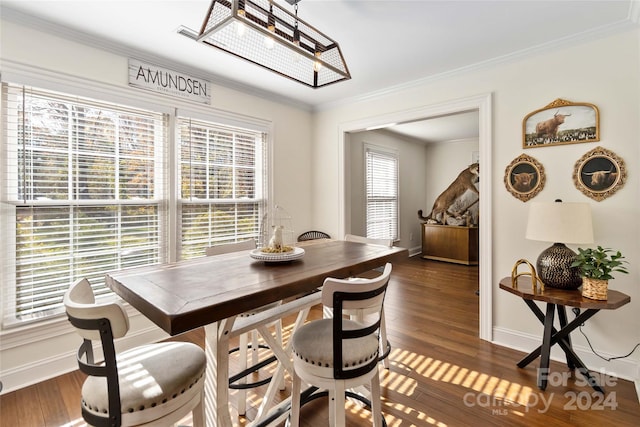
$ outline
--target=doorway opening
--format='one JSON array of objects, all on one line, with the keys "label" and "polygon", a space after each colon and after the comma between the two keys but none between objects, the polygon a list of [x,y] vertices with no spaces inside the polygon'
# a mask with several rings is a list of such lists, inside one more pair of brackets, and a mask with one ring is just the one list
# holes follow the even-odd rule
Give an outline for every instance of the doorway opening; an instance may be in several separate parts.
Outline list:
[{"label": "doorway opening", "polygon": [[[489,176],[492,169],[491,165],[492,153],[492,128],[491,94],[456,100],[405,111],[391,113],[342,124],[340,128],[339,152],[340,158],[339,185],[341,209],[340,232],[343,236],[350,226],[351,210],[351,201],[348,178],[349,174],[349,134],[377,128],[383,128],[392,123],[401,123],[414,122],[431,118],[478,110],[478,158],[482,169]],[[492,200],[490,179],[480,179],[479,188],[480,195],[479,220],[479,289],[480,293],[479,314],[479,337],[484,340],[492,341],[492,272],[491,267],[492,263],[491,242],[492,235],[491,222],[491,210]]]}]

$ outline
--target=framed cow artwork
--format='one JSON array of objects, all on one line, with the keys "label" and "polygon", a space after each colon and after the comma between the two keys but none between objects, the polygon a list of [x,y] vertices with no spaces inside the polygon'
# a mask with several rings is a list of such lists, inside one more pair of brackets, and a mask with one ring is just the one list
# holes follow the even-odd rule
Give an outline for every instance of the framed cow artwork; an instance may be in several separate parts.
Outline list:
[{"label": "framed cow artwork", "polygon": [[505,170],[504,181],[506,188],[513,196],[522,201],[525,202],[536,196],[544,187],[546,178],[543,166],[534,158],[525,154],[522,154],[511,162]]},{"label": "framed cow artwork", "polygon": [[523,121],[523,148],[531,148],[558,145],[600,141],[599,112],[595,105],[587,103],[575,103],[561,99],[557,99],[545,107],[528,114]]},{"label": "framed cow artwork", "polygon": [[625,184],[627,174],[626,167],[623,159],[618,156],[613,152],[602,147],[597,147],[585,154],[575,163],[573,175],[573,180],[577,189],[587,196],[594,200],[601,201],[612,195]]}]

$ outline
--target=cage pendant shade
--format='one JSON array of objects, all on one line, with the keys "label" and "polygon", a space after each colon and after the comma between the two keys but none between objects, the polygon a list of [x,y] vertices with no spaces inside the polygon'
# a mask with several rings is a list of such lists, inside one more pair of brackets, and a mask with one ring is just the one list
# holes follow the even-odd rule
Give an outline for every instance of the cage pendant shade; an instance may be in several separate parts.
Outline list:
[{"label": "cage pendant shade", "polygon": [[277,4],[270,0],[213,0],[197,38],[200,42],[229,53],[313,88],[317,88],[352,78],[351,77],[339,46],[336,42]]}]

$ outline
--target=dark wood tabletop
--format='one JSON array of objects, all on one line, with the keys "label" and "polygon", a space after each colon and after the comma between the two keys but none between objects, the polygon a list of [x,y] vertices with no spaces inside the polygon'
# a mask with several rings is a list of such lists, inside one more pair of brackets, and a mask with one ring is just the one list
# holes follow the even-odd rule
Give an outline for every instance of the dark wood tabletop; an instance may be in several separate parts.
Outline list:
[{"label": "dark wood tabletop", "polygon": [[333,240],[308,241],[300,245],[306,252],[301,259],[283,263],[267,263],[251,258],[248,251],[239,252],[167,264],[128,269],[106,274],[106,283],[113,291],[169,334],[174,335],[252,310],[270,303],[312,291],[322,285],[326,277],[344,278],[363,273],[400,257],[408,257],[408,250],[401,248]]},{"label": "dark wood tabletop", "polygon": [[531,277],[527,276],[522,276],[518,278],[517,287],[513,288],[511,277],[502,278],[499,284],[500,288],[524,299],[539,301],[559,305],[588,309],[616,309],[630,302],[630,296],[618,291],[609,289],[607,293],[608,300],[596,300],[583,297],[579,289],[570,290],[554,288],[546,286],[543,291],[539,285],[536,289],[532,289],[532,284]]}]

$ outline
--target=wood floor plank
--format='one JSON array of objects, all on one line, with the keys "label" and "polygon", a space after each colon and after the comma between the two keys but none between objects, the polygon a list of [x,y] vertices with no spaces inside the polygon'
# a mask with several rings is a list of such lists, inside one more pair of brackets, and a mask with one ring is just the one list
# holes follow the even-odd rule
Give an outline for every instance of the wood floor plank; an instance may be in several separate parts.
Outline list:
[{"label": "wood floor plank", "polygon": [[[3,412],[3,419],[0,425],[35,426],[45,426],[45,420],[38,396],[38,385],[32,385],[16,391],[13,406],[6,405],[2,404]],[[4,421],[4,411],[5,409],[14,414],[14,424],[9,423],[5,424]]]},{"label": "wood floor plank", "polygon": [[[494,345],[478,338],[479,299],[475,292],[478,288],[478,267],[423,260],[416,257],[395,264],[385,303],[388,333],[392,348],[389,371],[381,368],[383,414],[389,427],[428,426],[449,427],[470,426],[566,427],[603,425],[636,427],[640,425],[640,406],[633,382],[615,379],[615,385],[607,387],[608,405],[599,405],[591,388],[578,379],[570,378],[563,384],[550,384],[544,392],[536,387],[538,360],[521,370],[515,365],[525,354],[515,350]],[[79,399],[83,376],[77,371],[0,397],[0,425],[29,427],[81,425]],[[328,425],[327,401],[323,398],[303,406],[301,425],[305,427],[323,427]],[[370,413],[355,404],[347,403],[347,426],[371,426]],[[267,386],[248,391],[250,402],[246,417],[233,416],[241,427],[254,417]],[[172,338],[204,345],[203,328]],[[566,364],[551,361],[551,372],[567,372]],[[277,399],[285,399],[292,390],[288,381],[286,389],[277,394]],[[311,319],[322,318],[322,313],[318,306],[311,311]],[[285,337],[290,333],[292,317],[285,320]],[[235,392],[230,392],[232,410],[235,405]],[[231,356],[232,369],[237,364]],[[261,373],[260,378],[267,377],[269,373]]]}]

